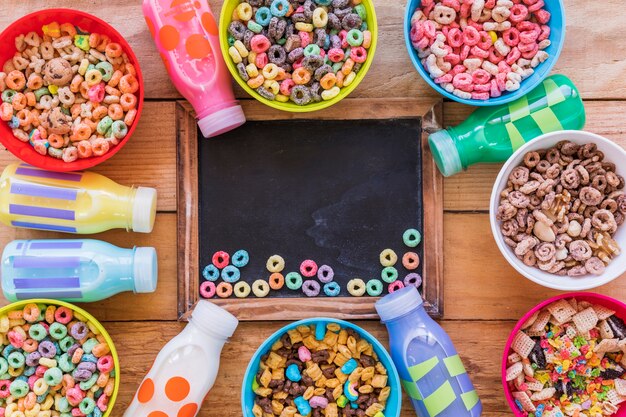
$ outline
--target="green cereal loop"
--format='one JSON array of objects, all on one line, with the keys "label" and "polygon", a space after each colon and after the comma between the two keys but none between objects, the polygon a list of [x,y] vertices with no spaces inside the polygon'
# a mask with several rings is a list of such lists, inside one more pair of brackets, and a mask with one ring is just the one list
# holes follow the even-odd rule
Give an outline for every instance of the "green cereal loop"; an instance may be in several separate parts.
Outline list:
[{"label": "green cereal loop", "polygon": [[99,344],[99,341],[97,339],[93,338],[90,339],[89,339],[83,344],[82,348],[84,352],[88,354],[91,353],[94,347]]},{"label": "green cereal loop", "polygon": [[7,359],[10,367],[15,368],[20,368],[24,365],[25,361],[25,357],[22,353],[18,351],[15,351],[10,354],[9,355]]},{"label": "green cereal loop", "polygon": [[28,383],[22,380],[14,380],[10,385],[9,390],[11,395],[16,398],[22,398],[26,396],[30,390],[29,391],[29,387]]},{"label": "green cereal loop", "polygon": [[[37,102],[39,102],[42,97],[48,95],[48,96],[51,94],[47,87],[43,87],[34,91],[35,97]],[[45,313],[43,310],[42,313]]]},{"label": "green cereal loop", "polygon": [[372,279],[368,281],[366,286],[367,294],[374,297],[381,295],[383,291],[383,285],[381,281],[377,279]]},{"label": "green cereal loop", "polygon": [[306,46],[304,50],[304,55],[307,56],[316,55],[320,55],[321,50],[319,46],[316,44],[310,44]]},{"label": "green cereal loop", "polygon": [[52,324],[51,323],[49,330],[50,335],[53,339],[60,340],[66,337],[67,333],[67,327],[60,323],[56,322]]},{"label": "green cereal loop", "polygon": [[335,73],[339,72],[342,68],[343,66],[343,62],[337,62],[339,63],[334,63],[332,66],[334,74]]},{"label": "green cereal loop", "polygon": [[102,74],[102,79],[104,82],[108,82],[112,78],[113,74],[114,73],[112,64],[108,62],[101,62],[97,64],[96,63],[95,69],[98,69]]},{"label": "green cereal loop", "polygon": [[98,372],[94,372],[91,377],[88,380],[80,382],[79,386],[81,390],[86,391],[90,389],[96,382],[99,376]]},{"label": "green cereal loop", "polygon": [[29,336],[33,339],[37,341],[40,341],[44,339],[47,335],[46,329],[40,324],[39,323],[32,325],[29,329]]},{"label": "green cereal loop", "polygon": [[415,229],[409,229],[404,232],[403,237],[404,244],[409,247],[414,247],[418,246],[421,241],[421,233]]},{"label": "green cereal loop", "polygon": [[98,123],[97,128],[97,133],[104,135],[111,127],[113,123],[113,121],[110,116],[106,116]]},{"label": "green cereal loop", "polygon": [[385,249],[380,253],[379,258],[380,262],[383,267],[389,267],[395,265],[398,259],[397,255],[393,250],[388,248],[389,249]]},{"label": "green cereal loop", "polygon": [[[247,25],[248,29],[253,32],[258,34],[259,33],[263,30],[263,27],[259,24],[251,20],[249,20]],[[233,36],[229,35],[229,38]],[[230,44],[230,39],[229,42]]]},{"label": "green cereal loop", "polygon": [[90,414],[94,411],[96,404],[94,400],[92,398],[86,397],[80,403],[79,408],[82,413],[86,415]]},{"label": "green cereal loop", "polygon": [[9,89],[7,89],[3,91],[1,95],[1,98],[3,102],[12,103],[13,98],[16,93],[17,95],[17,92],[13,90]]},{"label": "green cereal loop", "polygon": [[53,367],[55,368],[50,368],[46,370],[43,377],[44,381],[48,386],[53,387],[61,383],[63,376],[63,371],[57,367]]},{"label": "green cereal loop", "polygon": [[363,34],[360,30],[356,29],[352,29],[348,32],[347,37],[347,41],[351,46],[356,47],[361,46],[363,42],[364,36],[363,38]]},{"label": "green cereal loop", "polygon": [[355,6],[353,10],[354,12],[358,14],[360,18],[364,21],[367,19],[367,11],[364,5],[362,4],[358,4],[360,5]]},{"label": "green cereal loop", "polygon": [[63,353],[59,358],[58,363],[59,368],[64,372],[68,373],[74,370],[76,366],[72,363],[71,359],[67,353]]},{"label": "green cereal loop", "polygon": [[86,74],[87,72],[96,68],[94,64],[89,64],[85,73]]},{"label": "green cereal loop", "polygon": [[391,283],[396,281],[398,278],[398,272],[396,268],[389,266],[391,267],[386,267],[382,270],[381,274],[381,278],[387,283]]},{"label": "green cereal loop", "polygon": [[285,280],[285,282],[288,289],[293,290],[299,290],[303,284],[303,280],[301,275],[297,272],[290,272],[286,275]]},{"label": "green cereal loop", "polygon": [[126,136],[128,132],[128,128],[125,123],[125,122],[121,120],[114,121],[111,127],[111,132],[114,137],[118,139],[122,139]]},{"label": "green cereal loop", "polygon": [[59,417],[73,417],[71,413],[61,413]]},{"label": "green cereal loop", "polygon": [[62,352],[67,352],[70,348],[75,342],[74,338],[70,336],[66,336],[66,337],[62,339],[59,343],[59,346]]},{"label": "green cereal loop", "polygon": [[229,46],[233,46],[236,41],[234,37],[232,35],[228,35],[227,39]]},{"label": "green cereal loop", "polygon": [[[47,308],[47,305],[41,303],[36,305],[38,306],[40,312],[39,316],[37,320],[37,321],[41,321],[40,322],[45,320],[45,312]],[[46,89],[47,91],[47,88]]]},{"label": "green cereal loop", "polygon": [[1,357],[0,358],[0,375],[3,375],[7,373],[9,368],[8,362],[5,358]]},{"label": "green cereal loop", "polygon": [[283,38],[279,39],[276,43],[279,45],[283,46],[285,45],[287,40],[285,39],[287,38]]},{"label": "green cereal loop", "polygon": [[64,150],[51,147],[49,147],[48,150],[48,154],[53,157],[60,159],[61,159],[63,155],[63,151]]},{"label": "green cereal loop", "polygon": [[66,397],[62,396],[56,403],[56,409],[62,413],[66,413],[70,412],[72,407],[71,406],[68,401]]}]

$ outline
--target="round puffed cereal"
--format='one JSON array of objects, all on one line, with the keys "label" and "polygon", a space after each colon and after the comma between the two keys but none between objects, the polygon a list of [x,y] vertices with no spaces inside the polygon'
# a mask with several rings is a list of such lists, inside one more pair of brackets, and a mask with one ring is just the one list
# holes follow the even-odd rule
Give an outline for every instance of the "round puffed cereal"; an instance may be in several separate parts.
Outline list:
[{"label": "round puffed cereal", "polygon": [[275,290],[279,290],[284,286],[285,282],[284,276],[280,273],[274,273],[270,275],[269,281],[269,285],[271,289]]},{"label": "round puffed cereal", "polygon": [[203,298],[208,299],[209,299],[214,297],[216,293],[216,287],[214,282],[210,281],[204,281],[200,286],[200,294]]},{"label": "round puffed cereal", "polygon": [[312,277],[316,275],[318,271],[318,267],[316,263],[312,260],[306,260],[301,263],[300,268],[300,273],[305,277]]},{"label": "round puffed cereal", "polygon": [[248,264],[249,260],[249,255],[247,251],[245,250],[237,250],[233,255],[231,259],[232,264],[236,267],[241,268],[245,267]]},{"label": "round puffed cereal", "polygon": [[404,232],[403,237],[404,244],[409,247],[414,247],[418,246],[421,241],[421,233],[415,229],[409,229]]},{"label": "round puffed cereal", "polygon": [[214,253],[212,257],[212,262],[217,268],[222,269],[229,265],[230,257],[228,253],[223,251],[219,251],[215,253]]},{"label": "round puffed cereal", "polygon": [[340,285],[336,282],[332,281],[325,284],[323,288],[325,295],[330,297],[334,297],[339,295],[341,290]]},{"label": "round puffed cereal", "polygon": [[381,295],[383,291],[384,287],[381,281],[377,279],[372,279],[367,282],[366,288],[368,296],[373,296],[375,297]]},{"label": "round puffed cereal", "polygon": [[298,290],[302,287],[303,280],[302,276],[297,272],[290,272],[285,276],[286,286],[291,290]]},{"label": "round puffed cereal", "polygon": [[381,278],[387,283],[391,283],[397,280],[398,278],[398,272],[396,268],[392,267],[387,267],[382,270],[381,274]]},{"label": "round puffed cereal", "polygon": [[266,297],[269,293],[270,291],[270,287],[267,281],[261,279],[257,279],[252,285],[252,291],[255,296],[261,298]]},{"label": "round puffed cereal", "polygon": [[359,297],[364,295],[366,291],[366,285],[364,281],[359,278],[355,278],[351,280],[348,283],[347,287],[348,291],[352,296]]},{"label": "round puffed cereal", "polygon": [[250,286],[247,282],[244,281],[240,281],[235,284],[234,289],[234,293],[237,298],[244,298],[248,297],[251,291],[251,287]]},{"label": "round puffed cereal", "polygon": [[320,291],[320,283],[314,280],[308,280],[303,282],[302,289],[304,293],[307,297],[315,297],[319,295]]},{"label": "round puffed cereal", "polygon": [[403,255],[402,259],[402,263],[405,269],[409,270],[413,270],[417,269],[420,263],[420,259],[418,254],[414,252],[407,252]]},{"label": "round puffed cereal", "polygon": [[403,282],[398,280],[399,281],[395,281],[389,284],[388,288],[388,292],[391,293],[392,293],[400,289],[404,288],[404,284]]},{"label": "round puffed cereal", "polygon": [[397,261],[397,256],[395,252],[391,249],[384,249],[380,254],[380,262],[382,266],[387,267],[394,266]]},{"label": "round puffed cereal", "polygon": [[412,285],[419,288],[421,286],[422,282],[422,278],[419,274],[415,273],[410,273],[404,278],[403,282],[405,286],[410,286]]},{"label": "round puffed cereal", "polygon": [[[231,283],[226,282],[222,282],[217,285],[216,290],[218,297],[223,298],[227,298],[231,296],[233,291],[233,287]],[[206,281],[209,282],[211,281]]]},{"label": "round puffed cereal", "polygon": [[267,270],[272,273],[281,272],[282,272],[285,266],[285,263],[284,258],[279,255],[273,255],[268,258],[266,265]]}]

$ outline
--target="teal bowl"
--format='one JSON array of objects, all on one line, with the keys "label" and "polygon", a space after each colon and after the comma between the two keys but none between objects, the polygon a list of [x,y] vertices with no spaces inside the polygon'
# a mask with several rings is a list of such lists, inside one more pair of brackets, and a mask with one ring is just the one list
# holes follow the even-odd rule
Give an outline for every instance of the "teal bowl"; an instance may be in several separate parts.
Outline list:
[{"label": "teal bowl", "polygon": [[254,403],[255,395],[252,389],[253,382],[259,368],[261,357],[265,354],[270,351],[272,345],[283,335],[288,331],[296,328],[301,325],[321,325],[325,326],[330,323],[334,323],[344,328],[349,328],[355,331],[372,345],[379,360],[385,367],[388,373],[388,383],[391,388],[390,396],[387,401],[384,413],[386,417],[399,417],[401,410],[401,388],[399,376],[390,356],[380,342],[369,333],[360,327],[346,321],[328,318],[312,318],[295,322],[283,327],[268,338],[258,349],[253,356],[248,366],[243,380],[241,397],[242,405],[243,417],[254,417],[252,410]]}]

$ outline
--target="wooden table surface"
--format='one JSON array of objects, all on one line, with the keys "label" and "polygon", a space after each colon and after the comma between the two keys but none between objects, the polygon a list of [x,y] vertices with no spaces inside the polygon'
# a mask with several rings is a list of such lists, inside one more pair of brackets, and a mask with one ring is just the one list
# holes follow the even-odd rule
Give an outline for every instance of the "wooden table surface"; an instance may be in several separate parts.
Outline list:
[{"label": "wooden table surface", "polygon": [[[112,416],[121,416],[160,348],[185,326],[177,321],[176,287],[176,130],[175,101],[181,99],[171,84],[144,22],[139,0],[1,0],[0,5],[0,29],[25,14],[47,7],[74,7],[95,14],[114,25],[128,40],[142,64],[147,98],[139,126],[132,139],[121,152],[95,170],[121,183],[156,187],[159,193],[158,214],[154,233],[147,235],[113,231],[94,236],[121,246],[156,245],[159,257],[159,285],[156,293],[148,295],[125,294],[84,307],[105,323],[120,353],[122,369],[122,388]],[[516,320],[539,301],[555,294],[521,277],[505,261],[498,251],[491,235],[488,218],[488,197],[499,166],[474,166],[466,172],[444,181],[444,270],[445,314],[442,324],[454,341],[483,401],[485,417],[512,415],[503,398],[499,374],[500,358],[505,341]],[[567,14],[567,34],[565,47],[554,71],[569,76],[579,88],[587,107],[587,130],[606,136],[626,147],[623,124],[626,111],[626,29],[622,1],[564,0]],[[437,99],[437,95],[421,79],[410,63],[404,44],[402,29],[405,0],[375,0],[380,28],[379,48],[372,68],[364,81],[352,94],[355,104],[378,105],[385,97]],[[285,323],[281,322],[242,323],[223,353],[219,377],[200,414],[204,417],[241,417],[239,396],[242,377],[249,358],[264,339]],[[445,124],[457,124],[471,112],[471,108],[446,101],[443,112]],[[0,246],[15,238],[54,237],[59,235],[0,227]],[[596,291],[626,299],[626,281],[623,277]],[[386,344],[386,330],[377,322],[358,322]],[[15,158],[4,149],[0,154],[0,169]],[[408,401],[404,401],[403,417],[414,416]],[[214,13],[220,13],[221,0],[210,0]],[[236,91],[241,99],[250,99],[240,90]]]}]

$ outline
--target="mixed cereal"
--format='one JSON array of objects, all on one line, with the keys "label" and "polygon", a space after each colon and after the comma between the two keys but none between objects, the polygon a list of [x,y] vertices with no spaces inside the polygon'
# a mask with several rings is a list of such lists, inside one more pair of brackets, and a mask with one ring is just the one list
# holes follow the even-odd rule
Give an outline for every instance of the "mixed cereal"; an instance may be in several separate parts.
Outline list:
[{"label": "mixed cereal", "polygon": [[545,50],[550,44],[550,29],[548,25],[551,15],[544,7],[544,0],[422,0],[421,4],[412,17],[410,39],[430,77],[445,90],[463,99],[486,100],[520,88],[522,81],[534,73],[534,68],[548,59],[549,55]]},{"label": "mixed cereal", "polygon": [[291,101],[301,106],[337,97],[343,87],[347,87],[353,83],[363,64],[367,59],[373,36],[366,25],[367,10],[360,0],[249,0],[240,3],[233,13],[233,20],[228,27],[229,39],[229,55],[237,67],[240,77],[261,96],[269,100],[283,102]]},{"label": "mixed cereal", "polygon": [[96,327],[85,318],[67,307],[31,303],[26,305],[23,309],[11,311],[6,315],[0,316],[0,334],[2,338],[2,351],[0,359],[0,416],[45,416],[64,415],[101,417],[108,410],[108,403],[115,386],[114,360],[110,353],[110,347]]},{"label": "mixed cereal", "polygon": [[559,300],[536,312],[523,324],[520,332],[515,336],[512,346],[513,352],[509,355],[506,377],[518,408],[526,416],[561,417],[565,415],[583,417],[598,417],[616,414],[619,404],[626,402],[626,358],[624,354],[626,347],[626,325],[611,309],[573,298]]},{"label": "mixed cereal", "polygon": [[24,142],[29,142],[38,153],[61,159],[66,162],[72,162],[78,159],[104,155],[127,135],[129,127],[134,123],[137,113],[139,83],[136,77],[136,70],[119,44],[111,41],[108,36],[95,33],[87,33],[69,23],[60,24],[53,22],[42,27],[43,37],[34,31],[18,36],[15,40],[16,52],[12,59],[5,62],[0,77],[0,87],[2,102],[0,106],[0,119],[8,123],[15,137]]},{"label": "mixed cereal", "polygon": [[259,368],[252,387],[256,395],[253,413],[255,417],[294,417],[301,416],[322,417],[384,417],[385,405],[391,391],[388,381],[387,371],[377,357],[372,345],[351,328],[341,328],[337,323],[330,323],[325,326],[321,323],[317,325],[302,325],[287,332],[272,346],[270,352],[262,356]]},{"label": "mixed cereal", "polygon": [[551,149],[529,152],[524,157],[523,163],[511,172],[506,189],[502,191],[496,217],[501,223],[500,228],[506,242],[525,265],[537,267],[546,272],[573,277],[589,274],[600,275],[614,258],[620,254],[620,248],[613,238],[619,226],[623,224],[626,214],[626,197],[624,189],[624,178],[616,173],[615,164],[605,161],[603,153],[592,143],[581,146],[564,140]]}]

